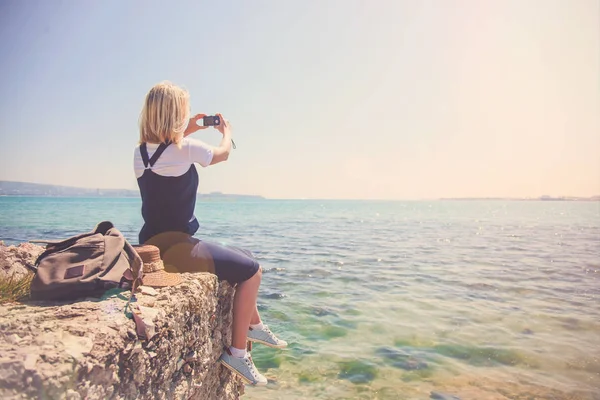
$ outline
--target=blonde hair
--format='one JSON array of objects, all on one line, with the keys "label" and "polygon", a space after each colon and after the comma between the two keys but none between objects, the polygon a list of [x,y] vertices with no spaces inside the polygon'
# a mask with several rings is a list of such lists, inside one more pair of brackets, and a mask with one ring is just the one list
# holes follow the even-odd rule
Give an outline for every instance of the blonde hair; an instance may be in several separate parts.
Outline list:
[{"label": "blonde hair", "polygon": [[184,132],[188,124],[190,116],[189,93],[184,89],[179,87],[168,81],[164,81],[152,87],[146,96],[139,122],[140,138],[140,143],[164,143],[169,141],[179,145],[183,138]]}]

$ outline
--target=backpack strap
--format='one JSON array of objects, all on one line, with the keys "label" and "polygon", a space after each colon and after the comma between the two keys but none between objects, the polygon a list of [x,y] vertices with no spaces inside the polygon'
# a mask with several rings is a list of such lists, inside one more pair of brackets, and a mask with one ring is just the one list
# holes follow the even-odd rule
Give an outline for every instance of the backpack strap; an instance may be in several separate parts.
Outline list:
[{"label": "backpack strap", "polygon": [[135,295],[137,288],[141,285],[143,276],[143,263],[140,256],[129,242],[125,239],[124,248],[126,253],[130,260],[131,269],[133,276],[133,280],[130,294],[127,302],[124,308],[125,315],[127,315],[131,302],[137,301]]},{"label": "backpack strap", "polygon": [[[90,233],[85,234],[70,238],[62,241],[54,242],[47,242],[46,250],[38,256],[35,262],[35,268],[37,271],[37,266],[42,260],[44,258],[50,254],[64,249],[72,245],[78,240],[83,237],[89,236]],[[38,241],[41,242],[43,241]]]},{"label": "backpack strap", "polygon": [[137,288],[141,283],[143,276],[143,263],[140,256],[129,242],[125,239],[124,248],[126,253],[130,260],[131,269],[133,274],[132,293],[134,293]]},{"label": "backpack strap", "polygon": [[47,244],[45,245],[52,244],[57,244],[61,242],[63,240],[47,240],[38,239],[34,240],[30,240],[27,242],[31,243],[36,244]]}]

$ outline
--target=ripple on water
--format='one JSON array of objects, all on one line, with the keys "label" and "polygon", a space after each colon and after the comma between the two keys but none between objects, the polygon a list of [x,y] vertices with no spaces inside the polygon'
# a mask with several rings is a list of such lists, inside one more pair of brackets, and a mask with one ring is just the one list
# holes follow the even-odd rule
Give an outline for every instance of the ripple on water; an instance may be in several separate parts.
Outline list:
[{"label": "ripple on water", "polygon": [[333,275],[334,274],[330,271],[322,268],[310,268],[312,269],[308,269],[304,270],[304,272],[312,277],[321,278],[327,278]]},{"label": "ripple on water", "polygon": [[288,358],[296,360],[300,360],[304,357],[313,354],[315,354],[315,350],[309,347],[305,344],[301,342],[297,341],[289,344],[287,348],[286,354]]},{"label": "ripple on water", "polygon": [[304,321],[299,321],[296,326],[297,331],[307,340],[312,341],[325,341],[346,336],[348,332],[348,328],[343,327],[327,321],[316,321],[306,320]]},{"label": "ripple on water", "polygon": [[364,360],[357,359],[351,360],[339,362],[338,364],[340,371],[338,375],[339,378],[347,380],[355,384],[362,384],[372,382],[377,376],[378,372],[376,367],[371,363]]},{"label": "ripple on water", "polygon": [[520,364],[526,364],[531,366],[524,356],[518,352],[514,350],[490,347],[483,347],[454,344],[441,344],[434,346],[432,350],[439,354],[452,358],[460,360],[474,366],[486,366],[505,365],[512,366]]},{"label": "ripple on water", "polygon": [[[539,368],[538,364],[531,356],[516,350],[497,347],[468,345],[449,343],[436,343],[430,340],[415,337],[396,339],[394,343],[395,347],[400,349],[405,353],[410,354],[413,349],[417,348],[434,355],[439,355],[458,360],[474,366],[485,367],[502,365],[511,366],[522,365],[531,368]],[[392,354],[396,354],[388,350],[380,350]]]},{"label": "ripple on water", "polygon": [[278,368],[281,364],[285,357],[283,352],[274,351],[271,349],[260,349],[263,351],[252,351],[252,359],[259,370],[267,370],[273,368]]},{"label": "ripple on water", "polygon": [[271,268],[263,268],[263,272],[266,273],[280,273],[286,271],[286,268],[280,267],[275,267]]},{"label": "ripple on water", "polygon": [[351,307],[347,308],[348,309],[343,310],[343,313],[349,316],[359,316],[362,314],[361,311],[355,308]]},{"label": "ripple on water", "polygon": [[421,357],[413,355],[406,351],[387,346],[378,348],[375,352],[376,354],[381,357],[388,363],[394,367],[408,371],[429,369],[430,367],[428,363]]},{"label": "ripple on water", "polygon": [[347,334],[347,329],[344,328],[336,325],[331,324],[327,324],[321,327],[321,334],[323,338],[328,340],[331,339],[346,336]]},{"label": "ripple on water", "polygon": [[279,310],[270,310],[269,313],[269,320],[272,321],[291,321],[292,318],[289,314]]},{"label": "ripple on water", "polygon": [[324,306],[312,306],[310,309],[312,314],[319,317],[327,316],[329,315],[334,316],[338,316],[337,312],[332,309],[332,308]]},{"label": "ripple on water", "polygon": [[273,299],[278,300],[286,297],[287,296],[283,293],[275,292],[269,292],[265,293],[259,293],[260,298],[269,299]]},{"label": "ripple on water", "polygon": [[324,377],[322,373],[317,370],[311,369],[309,370],[304,370],[299,372],[298,375],[298,382],[306,384],[307,383],[315,383],[323,381],[327,377]]}]

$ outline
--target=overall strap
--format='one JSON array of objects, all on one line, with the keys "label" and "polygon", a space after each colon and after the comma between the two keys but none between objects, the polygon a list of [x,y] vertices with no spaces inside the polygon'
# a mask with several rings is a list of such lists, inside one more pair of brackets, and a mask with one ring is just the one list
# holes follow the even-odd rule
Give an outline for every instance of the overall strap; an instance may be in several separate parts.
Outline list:
[{"label": "overall strap", "polygon": [[140,152],[145,168],[149,168],[153,167],[156,162],[161,155],[164,151],[171,143],[169,140],[168,142],[160,144],[155,152],[151,158],[149,158],[146,143],[142,143],[140,146]]},{"label": "overall strap", "polygon": [[145,142],[140,145],[140,152],[144,165],[145,168],[148,168],[148,161],[149,163],[148,156],[147,147]]}]

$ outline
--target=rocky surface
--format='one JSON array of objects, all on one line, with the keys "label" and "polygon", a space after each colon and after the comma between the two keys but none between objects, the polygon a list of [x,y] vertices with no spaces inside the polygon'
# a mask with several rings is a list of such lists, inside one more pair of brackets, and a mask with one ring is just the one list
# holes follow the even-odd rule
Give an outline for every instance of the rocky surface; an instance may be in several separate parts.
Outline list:
[{"label": "rocky surface", "polygon": [[34,265],[38,255],[42,253],[44,249],[43,247],[29,243],[22,243],[17,246],[6,246],[0,241],[0,277],[11,277],[20,278],[32,272],[27,267],[27,265]]},{"label": "rocky surface", "polygon": [[[226,282],[220,285],[215,275],[200,273],[196,274],[184,274],[184,282],[174,287],[143,291],[137,297],[145,318],[154,330],[154,336],[148,340],[138,340],[135,323],[125,315],[126,293],[109,293],[101,299],[89,298],[73,302],[31,302],[0,305],[0,399],[40,398],[58,399],[237,399],[244,391],[242,381],[217,362],[224,345],[230,343],[233,290]],[[3,245],[1,261],[20,265],[35,259],[34,253],[21,245],[7,251]]]}]

